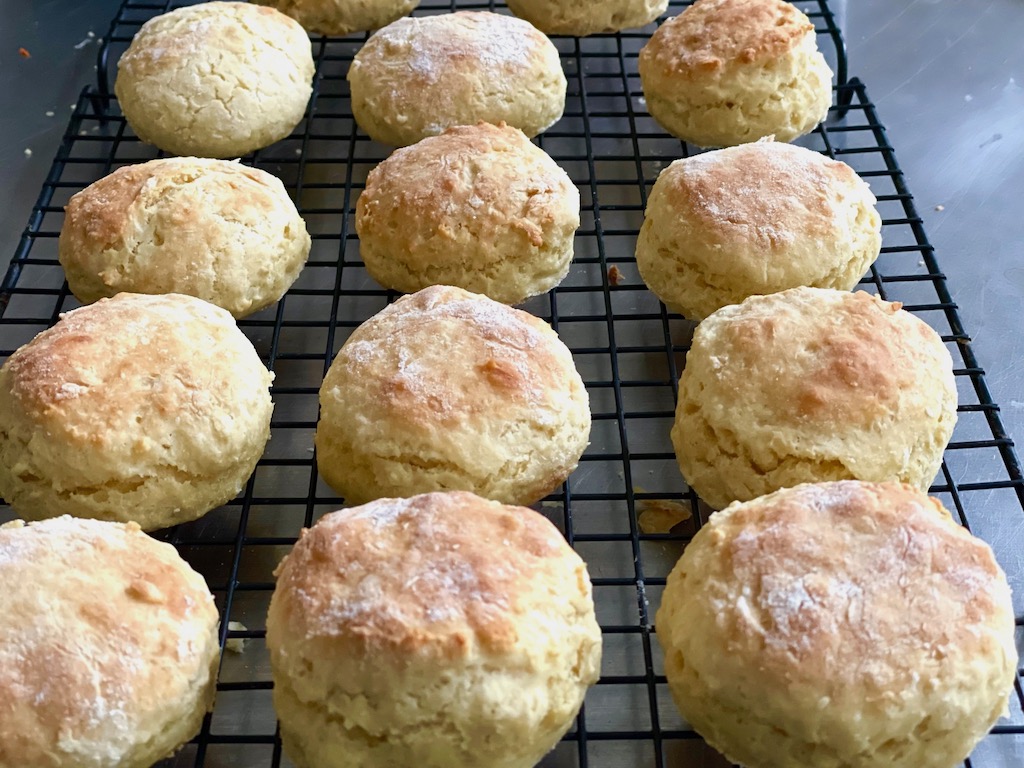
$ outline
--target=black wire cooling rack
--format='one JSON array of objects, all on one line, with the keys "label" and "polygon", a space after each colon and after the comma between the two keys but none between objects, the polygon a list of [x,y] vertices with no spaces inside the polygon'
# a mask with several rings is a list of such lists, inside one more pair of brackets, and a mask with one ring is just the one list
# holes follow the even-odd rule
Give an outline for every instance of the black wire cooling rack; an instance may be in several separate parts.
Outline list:
[{"label": "black wire cooling rack", "polygon": [[[538,505],[589,563],[606,650],[601,681],[591,692],[573,730],[542,765],[547,767],[616,768],[623,766],[710,766],[726,764],[679,717],[669,697],[652,621],[668,571],[708,513],[679,476],[669,440],[677,383],[694,325],[665,311],[639,278],[632,255],[648,192],[660,170],[690,149],[664,133],[646,113],[637,71],[637,55],[653,28],[584,39],[554,38],[570,85],[565,116],[537,142],[567,170],[582,192],[583,212],[572,270],[561,287],[523,307],[551,322],[571,349],[589,390],[594,418],[592,444],[562,491]],[[201,519],[162,534],[207,578],[222,613],[221,637],[247,641],[241,653],[226,651],[220,672],[217,704],[198,737],[165,766],[284,766],[270,699],[270,672],[262,632],[276,565],[302,528],[342,503],[318,478],[313,454],[318,388],[334,354],[354,327],[395,298],[366,276],[353,228],[354,205],[369,170],[389,153],[360,132],[351,117],[345,72],[366,35],[341,39],[313,38],[317,75],[307,116],[290,138],[243,159],[280,177],[292,193],[313,237],[312,257],[297,283],[277,305],[239,323],[275,374],[273,436],[265,456],[239,498]],[[954,358],[960,399],[959,423],[932,492],[966,525],[993,544],[1016,589],[1020,616],[1024,583],[1019,553],[999,550],[1008,529],[1024,523],[1024,485],[1021,470],[881,123],[862,83],[848,79],[841,37],[826,1],[798,3],[817,25],[820,45],[837,70],[836,104],[827,122],[799,143],[850,163],[873,186],[884,221],[882,255],[860,287],[903,304],[938,330]],[[4,358],[74,306],[55,256],[64,207],[70,196],[117,167],[159,156],[130,132],[109,89],[114,64],[143,21],[183,3],[124,0],[100,54],[98,85],[83,91],[0,292],[0,353]],[[976,766],[1010,766],[1024,763],[1024,698],[1018,676],[1010,720],[1001,722],[967,762]],[[637,519],[647,509],[668,505],[687,519],[667,534],[642,533]],[[424,0],[417,14],[491,8],[501,4]],[[689,3],[672,1],[670,16]]]}]

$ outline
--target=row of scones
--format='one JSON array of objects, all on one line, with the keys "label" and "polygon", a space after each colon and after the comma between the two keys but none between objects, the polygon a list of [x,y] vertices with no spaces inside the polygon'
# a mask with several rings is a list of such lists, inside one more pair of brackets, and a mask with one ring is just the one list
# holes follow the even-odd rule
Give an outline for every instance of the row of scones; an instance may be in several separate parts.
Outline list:
[{"label": "row of scones", "polygon": [[[198,518],[237,495],[253,472],[270,436],[272,376],[235,322],[285,296],[309,257],[311,239],[293,201],[275,176],[229,161],[289,136],[305,115],[315,73],[308,35],[375,30],[348,69],[353,114],[369,137],[400,148],[371,172],[354,208],[362,260],[374,280],[405,295],[353,330],[322,381],[315,443],[318,471],[348,504],[305,531],[278,569],[266,633],[283,747],[298,768],[399,765],[531,768],[567,733],[600,672],[602,643],[588,568],[553,524],[530,508],[571,476],[588,444],[592,421],[587,390],[568,349],[548,323],[512,306],[556,287],[570,270],[581,196],[566,172],[531,140],[564,114],[567,84],[551,34],[585,35],[646,25],[665,11],[667,0],[508,0],[514,15],[462,12],[407,18],[417,0],[268,0],[259,4],[211,2],[172,11],[145,23],[120,61],[115,93],[135,134],[176,157],[121,168],[71,198],[58,250],[72,292],[84,304],[20,349],[0,369],[0,494],[26,522],[0,526],[0,768],[147,768],[194,736],[213,701],[221,635],[208,585],[172,549],[143,533]],[[893,303],[851,290],[880,253],[882,224],[867,184],[847,165],[785,143],[816,128],[831,104],[831,77],[806,16],[783,0],[700,0],[660,26],[638,57],[649,112],[668,132],[697,146],[724,147],[670,164],[652,189],[635,250],[639,275],[664,304],[699,324],[682,374],[672,439],[683,477],[715,510],[670,574],[656,618],[670,692],[687,721],[722,754],[750,768],[844,765],[949,768],[964,758],[1004,711],[1015,676],[1014,621],[1007,581],[990,551],[926,494],[955,424],[957,397],[949,352],[934,330]]]}]

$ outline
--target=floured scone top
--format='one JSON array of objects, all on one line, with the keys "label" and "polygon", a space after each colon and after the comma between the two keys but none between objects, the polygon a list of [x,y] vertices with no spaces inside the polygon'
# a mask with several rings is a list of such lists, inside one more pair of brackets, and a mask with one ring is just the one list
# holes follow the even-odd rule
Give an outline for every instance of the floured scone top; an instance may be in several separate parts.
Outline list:
[{"label": "floured scone top", "polygon": [[319,473],[352,504],[389,496],[409,496],[433,490],[466,490],[507,503],[533,504],[561,484],[574,469],[588,442],[591,421],[587,394],[569,351],[545,322],[529,314],[457,288],[438,285],[400,299],[357,328],[334,360],[320,390],[321,413],[316,435]]},{"label": "floured scone top", "polygon": [[441,15],[400,19],[375,33],[356,55],[349,70],[353,113],[359,126],[376,141],[404,147],[456,125],[475,125],[479,120],[495,124],[503,121],[532,137],[544,131],[562,116],[567,86],[556,47],[543,34],[524,20],[489,12],[459,12]]},{"label": "floured scone top", "polygon": [[337,768],[348,765],[418,765],[440,768],[487,765],[505,768],[531,768],[567,730],[600,669],[601,643],[586,567],[553,525],[530,509],[502,506],[463,492],[426,494],[408,499],[385,499],[327,515],[305,533],[277,571],[278,580],[266,623],[275,687],[275,701],[287,753],[301,767]]},{"label": "floured scone top", "polygon": [[168,158],[120,168],[70,198],[60,239],[60,260],[73,294],[86,304],[123,291],[152,294],[179,293],[195,296],[225,308],[236,317],[247,316],[278,300],[294,282],[306,261],[311,243],[306,227],[279,179],[263,171],[232,162],[194,158]]},{"label": "floured scone top", "polygon": [[579,224],[580,194],[564,170],[516,128],[480,123],[474,126],[459,126],[395,152],[370,173],[357,205],[356,224],[360,239],[360,254],[369,273],[385,287],[408,293],[436,284],[454,285],[512,305],[551,289],[565,277],[572,259],[574,234]]},{"label": "floured scone top", "polygon": [[683,477],[710,506],[717,508],[805,482],[847,479],[878,481],[899,480],[926,490],[937,473],[956,420],[957,395],[950,356],[937,332],[899,306],[869,295],[814,288],[797,288],[766,296],[756,296],[713,313],[697,327],[682,376],[672,438]]},{"label": "floured scone top", "polygon": [[668,8],[668,0],[508,0],[508,8],[518,16],[525,19],[547,34],[583,36],[599,33],[613,32],[636,27],[642,27],[658,18]]},{"label": "floured scone top", "polygon": [[754,295],[767,294],[803,285],[851,290],[877,257],[881,246],[881,220],[868,185],[847,165],[806,149],[769,140],[678,159],[660,174],[652,190],[636,250],[637,266],[646,284],[666,305],[692,319],[701,320],[716,310]]},{"label": "floured scone top", "polygon": [[153,296],[123,293],[62,315],[61,321],[15,352],[0,370],[0,493],[19,515],[32,520],[65,514],[136,523],[149,530],[197,518],[235,496],[251,474],[267,443],[273,406],[268,390],[272,376],[227,312],[197,298],[174,294]]},{"label": "floured scone top", "polygon": [[793,487],[716,513],[688,546],[669,578],[656,619],[657,636],[665,652],[665,669],[675,701],[693,728],[731,760],[754,768],[844,766],[852,767],[949,768],[960,763],[1005,710],[1015,675],[1014,619],[1009,586],[988,545],[954,523],[938,502],[910,486],[849,481]]},{"label": "floured scone top", "polygon": [[287,137],[301,120],[312,91],[314,67],[309,39],[300,24],[278,11],[242,2],[210,2],[177,9],[149,20],[139,30],[119,62],[115,93],[126,119],[140,139],[172,154],[219,158],[238,157]]},{"label": "floured scone top", "polygon": [[733,146],[773,135],[780,141],[789,141],[814,129],[825,117],[831,102],[831,72],[816,45],[814,26],[802,12],[786,0],[699,0],[678,16],[664,23],[640,52],[638,67],[649,112],[665,129],[677,137],[700,146]]},{"label": "floured scone top", "polygon": [[254,0],[260,4],[274,7],[297,21],[309,32],[333,36],[343,36],[354,32],[378,29],[412,12],[419,5],[419,0]]},{"label": "floured scone top", "polygon": [[182,560],[171,546],[148,537],[137,526],[63,517],[27,525],[18,522],[0,526],[0,759],[0,768],[97,768],[149,768],[195,735],[213,701],[218,659],[218,613],[206,582]]}]

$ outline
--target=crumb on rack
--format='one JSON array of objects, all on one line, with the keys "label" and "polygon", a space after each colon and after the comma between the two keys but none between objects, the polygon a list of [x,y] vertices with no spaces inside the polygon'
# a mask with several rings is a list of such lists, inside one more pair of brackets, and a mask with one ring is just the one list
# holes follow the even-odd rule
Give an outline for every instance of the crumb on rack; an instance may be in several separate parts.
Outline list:
[{"label": "crumb on rack", "polygon": [[25,148],[24,153],[25,157],[28,158],[32,157],[32,150],[29,148]]},{"label": "crumb on rack", "polygon": [[[244,638],[228,638],[225,644],[225,650],[230,652],[239,654],[243,653],[247,640]],[[240,622],[234,621],[229,621],[228,626],[228,631],[247,631],[248,628]]]},{"label": "crumb on rack", "polygon": [[27,59],[31,58],[31,54],[27,49],[23,47],[19,47],[18,52],[21,57]]},{"label": "crumb on rack", "polygon": [[608,276],[609,284],[613,286],[617,286],[621,284],[623,277],[621,270],[617,266],[613,265],[608,268]]},{"label": "crumb on rack", "polygon": [[637,522],[641,532],[645,534],[669,534],[673,528],[691,518],[692,513],[689,507],[680,502],[667,499],[651,499],[638,501],[639,514]]}]

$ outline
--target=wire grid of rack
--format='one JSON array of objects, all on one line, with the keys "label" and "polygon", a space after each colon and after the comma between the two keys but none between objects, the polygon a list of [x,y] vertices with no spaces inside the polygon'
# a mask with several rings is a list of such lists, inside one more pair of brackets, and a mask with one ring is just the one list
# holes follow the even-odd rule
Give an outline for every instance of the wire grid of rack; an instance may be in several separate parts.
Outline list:
[{"label": "wire grid of rack", "polygon": [[[652,28],[584,39],[555,38],[569,83],[566,116],[536,141],[567,170],[582,192],[583,212],[572,270],[560,288],[523,306],[551,322],[571,350],[590,393],[594,422],[591,446],[562,490],[538,505],[589,563],[605,648],[603,673],[569,735],[541,765],[549,767],[726,765],[679,717],[667,692],[652,620],[668,572],[708,512],[679,476],[669,440],[677,383],[694,325],[668,312],[645,288],[636,270],[632,252],[650,187],[661,169],[692,150],[662,132],[645,110],[635,61]],[[221,636],[247,640],[243,653],[224,653],[215,708],[196,739],[165,764],[176,766],[288,766],[276,734],[263,629],[276,566],[302,528],[343,503],[318,477],[312,445],[321,377],[351,330],[396,297],[370,280],[360,261],[353,223],[354,206],[367,174],[390,151],[361,134],[351,117],[345,73],[365,34],[342,39],[312,38],[318,73],[307,116],[290,138],[243,160],[279,176],[292,193],[314,239],[310,261],[297,283],[279,304],[238,323],[275,373],[273,439],[241,496],[202,519],[162,533],[210,583],[223,617]],[[885,132],[861,82],[847,79],[841,36],[826,1],[798,3],[818,27],[819,42],[840,76],[830,120],[798,143],[849,163],[872,184],[883,219],[884,248],[860,288],[900,302],[939,331],[953,356],[960,399],[959,423],[932,492],[966,525],[994,545],[1016,590],[1016,615],[1023,614],[1024,576],[1018,556],[999,550],[1009,528],[1024,523],[1024,486],[1021,471],[925,233]],[[124,0],[100,56],[98,85],[83,92],[0,292],[2,358],[78,305],[67,289],[55,250],[68,197],[117,167],[160,156],[133,136],[110,93],[108,72],[143,21],[184,3]],[[1002,721],[967,762],[976,766],[1018,765],[1024,758],[1024,699],[1018,674],[1009,721]],[[646,507],[677,503],[692,516],[667,534],[643,534],[636,520]],[[484,8],[504,12],[503,4],[424,0],[417,14]],[[679,13],[689,2],[671,2],[668,15]],[[248,629],[228,631],[228,621],[240,621]]]}]

